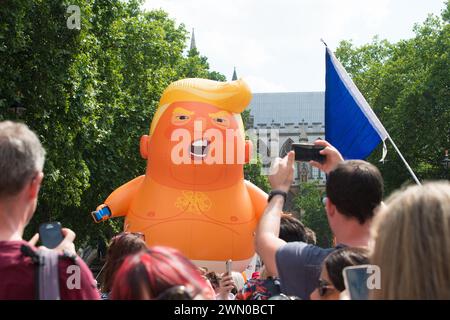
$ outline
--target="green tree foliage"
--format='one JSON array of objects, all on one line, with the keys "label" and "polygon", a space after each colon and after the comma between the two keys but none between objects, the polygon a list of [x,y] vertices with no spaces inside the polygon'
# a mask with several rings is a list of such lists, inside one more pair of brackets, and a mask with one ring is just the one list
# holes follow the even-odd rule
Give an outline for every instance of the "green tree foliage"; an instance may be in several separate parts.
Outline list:
[{"label": "green tree foliage", "polygon": [[[441,18],[430,15],[423,24],[414,25],[415,38],[392,43],[375,38],[372,43],[356,48],[350,41],[342,41],[336,51],[336,55],[348,71],[415,172],[420,180],[441,179],[446,176],[440,163],[443,158],[444,150],[450,148],[450,27],[449,20],[450,2],[447,2]],[[412,178],[393,148],[388,144],[388,160],[383,164],[377,163],[381,156],[381,147],[368,159],[378,165],[384,176],[387,194],[407,183],[412,183]]]},{"label": "green tree foliage", "polygon": [[[48,160],[45,167],[46,181],[42,189],[40,205],[40,217],[46,220],[54,219],[67,207],[80,205],[83,192],[89,187],[89,169],[78,146],[90,142],[85,140],[90,130],[90,119],[94,114],[93,96],[94,72],[90,53],[86,49],[90,46],[88,33],[84,30],[69,30],[66,25],[68,2],[10,1],[1,3],[0,20],[0,58],[2,62],[0,68],[0,101],[1,119],[13,119],[18,118],[8,108],[17,101],[26,107],[26,112],[19,118],[37,132],[47,150]],[[78,68],[84,68],[87,72],[82,74]]]},{"label": "green tree foliage", "polygon": [[319,186],[317,181],[303,182],[300,185],[298,194],[294,197],[293,202],[294,209],[300,213],[300,218],[304,224],[310,228],[316,233],[317,241],[317,245],[325,248],[333,245],[333,237],[329,226],[324,204],[323,203],[324,192]]},{"label": "green tree foliage", "polygon": [[258,156],[255,163],[251,163],[244,165],[244,175],[245,179],[250,181],[264,191],[268,193],[270,190],[270,185],[268,181],[268,177],[262,173],[262,163],[259,157]]},{"label": "green tree foliage", "polygon": [[[8,119],[23,121],[37,133],[47,151],[47,159],[44,170],[45,176],[35,217],[25,233],[28,237],[37,230],[37,223],[55,219],[75,231],[79,241],[111,235],[121,229],[122,221],[112,220],[100,225],[94,225],[89,213],[108,196],[111,191],[134,177],[144,173],[145,163],[139,156],[139,137],[147,133],[161,94],[165,87],[174,80],[186,77],[205,77],[222,81],[226,78],[218,72],[210,71],[206,57],[191,53],[184,55],[187,33],[183,25],[176,26],[164,11],[143,11],[141,7],[142,1],[94,0],[47,1],[33,0],[19,0],[0,2],[0,120]],[[81,10],[81,30],[69,29],[66,22],[70,14],[66,12],[69,5],[78,5]],[[27,110],[21,114],[12,113],[11,106],[22,104]]]},{"label": "green tree foliage", "polygon": [[[268,193],[270,190],[270,186],[267,175],[264,174],[263,170],[263,165],[261,159],[258,155],[257,145],[253,145],[252,153],[256,158],[256,162],[252,162],[244,165],[244,176],[246,180],[250,181],[263,190]],[[251,127],[249,122],[250,118],[250,109],[246,109],[242,114],[243,123],[245,128],[249,128]],[[246,138],[249,139],[248,135]]]}]

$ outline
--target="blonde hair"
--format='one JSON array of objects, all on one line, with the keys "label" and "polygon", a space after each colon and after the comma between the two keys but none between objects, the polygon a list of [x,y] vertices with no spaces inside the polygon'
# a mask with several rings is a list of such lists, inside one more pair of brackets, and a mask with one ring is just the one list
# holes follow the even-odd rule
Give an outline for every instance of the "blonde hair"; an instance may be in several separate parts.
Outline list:
[{"label": "blonde hair", "polygon": [[450,184],[446,182],[426,183],[422,186],[412,186],[403,191],[396,192],[388,200],[385,206],[375,218],[372,231],[373,246],[372,263],[379,266],[381,271],[381,288],[374,291],[372,298],[379,299],[450,299]]},{"label": "blonde hair", "polygon": [[207,103],[215,106],[221,110],[227,111],[233,114],[238,123],[240,129],[243,131],[242,119],[240,113],[245,110],[252,98],[252,95],[249,86],[242,80],[238,80],[230,82],[222,82],[204,79],[189,78],[176,81],[170,84],[164,91],[160,100],[159,107],[154,115],[150,130],[150,135],[153,133],[162,115],[172,103],[177,102],[190,102],[188,101]]}]

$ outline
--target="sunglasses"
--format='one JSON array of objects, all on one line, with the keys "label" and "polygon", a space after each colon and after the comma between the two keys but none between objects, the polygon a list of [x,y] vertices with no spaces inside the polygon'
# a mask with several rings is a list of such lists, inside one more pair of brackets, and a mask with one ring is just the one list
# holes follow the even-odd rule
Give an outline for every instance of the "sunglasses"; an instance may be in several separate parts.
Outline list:
[{"label": "sunglasses", "polygon": [[336,289],[327,281],[322,279],[319,279],[318,286],[317,285],[319,295],[322,297],[326,295],[329,292],[327,291],[332,291]]}]

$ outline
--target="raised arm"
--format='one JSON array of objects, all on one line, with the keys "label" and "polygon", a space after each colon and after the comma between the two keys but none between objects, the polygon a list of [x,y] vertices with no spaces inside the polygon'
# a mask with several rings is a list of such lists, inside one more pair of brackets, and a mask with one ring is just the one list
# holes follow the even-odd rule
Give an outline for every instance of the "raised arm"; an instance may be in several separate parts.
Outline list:
[{"label": "raised arm", "polygon": [[[256,251],[260,256],[264,263],[269,273],[274,276],[278,275],[275,256],[278,249],[287,243],[279,237],[280,222],[285,198],[281,195],[274,195],[266,207],[256,230],[255,241]],[[294,152],[291,151],[284,159],[279,158],[275,159],[269,179],[273,191],[277,190],[287,194],[292,183],[294,172]]]},{"label": "raised arm", "polygon": [[96,211],[92,212],[93,217],[95,222],[103,221],[113,217],[125,216],[127,212],[132,199],[138,188],[146,176],[142,175],[126,183],[113,191],[105,201],[105,202],[97,207]]}]

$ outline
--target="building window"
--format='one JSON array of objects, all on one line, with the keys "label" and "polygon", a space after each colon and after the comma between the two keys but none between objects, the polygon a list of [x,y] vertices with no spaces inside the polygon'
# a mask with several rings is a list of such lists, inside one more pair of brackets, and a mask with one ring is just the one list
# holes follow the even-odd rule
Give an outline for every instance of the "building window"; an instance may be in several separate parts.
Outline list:
[{"label": "building window", "polygon": [[310,165],[308,163],[309,178],[310,179],[314,179],[313,173],[313,169],[314,170],[316,169],[314,168]]},{"label": "building window", "polygon": [[307,182],[308,180],[308,171],[309,171],[306,163],[302,163],[301,169],[300,180],[302,182]]},{"label": "building window", "polygon": [[283,145],[280,151],[280,157],[282,158],[286,156],[289,151],[291,151],[292,147],[292,144],[295,142],[290,138],[288,138]]}]

